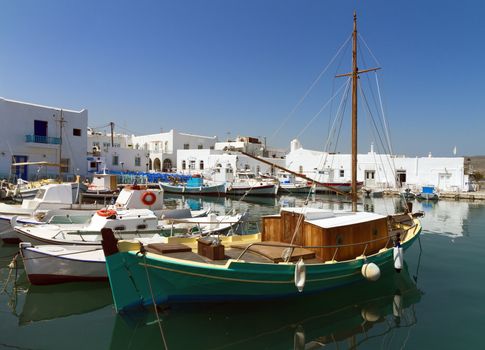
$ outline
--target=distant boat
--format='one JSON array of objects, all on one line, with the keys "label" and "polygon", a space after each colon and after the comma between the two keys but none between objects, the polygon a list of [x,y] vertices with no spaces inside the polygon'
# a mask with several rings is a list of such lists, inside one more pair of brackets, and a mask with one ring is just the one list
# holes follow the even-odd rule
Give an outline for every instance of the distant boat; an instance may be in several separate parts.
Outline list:
[{"label": "distant boat", "polygon": [[[332,191],[328,188],[332,188],[345,193],[350,193],[352,188],[352,182],[326,182],[322,184],[325,186],[316,186],[316,191],[317,193],[324,192],[330,192]],[[357,182],[357,191],[361,190],[364,183],[362,182]]]},{"label": "distant boat", "polygon": [[415,199],[416,195],[410,188],[405,188],[404,190],[400,192],[401,197],[402,197],[407,200]]},{"label": "distant boat", "polygon": [[259,196],[276,196],[278,191],[279,185],[276,180],[272,179],[264,179],[260,177],[256,176],[256,174],[250,171],[244,171],[242,170],[237,172],[235,178],[231,181],[226,182],[226,193],[229,195],[235,195],[242,196],[240,195]]},{"label": "distant boat", "polygon": [[417,196],[416,195],[417,199],[426,200],[437,200],[439,199],[439,195],[434,186],[423,186],[421,191]]},{"label": "distant boat", "polygon": [[307,194],[311,192],[315,192],[314,187],[311,182],[304,181],[300,181],[296,180],[296,176],[294,174],[284,172],[276,175],[279,181],[279,189],[278,193],[286,194],[291,193],[300,193]]},{"label": "distant boat", "polygon": [[159,185],[165,192],[171,193],[191,195],[214,195],[219,196],[225,194],[225,183],[217,184],[209,183],[204,180],[201,175],[194,175],[185,183],[169,184],[160,182]]}]

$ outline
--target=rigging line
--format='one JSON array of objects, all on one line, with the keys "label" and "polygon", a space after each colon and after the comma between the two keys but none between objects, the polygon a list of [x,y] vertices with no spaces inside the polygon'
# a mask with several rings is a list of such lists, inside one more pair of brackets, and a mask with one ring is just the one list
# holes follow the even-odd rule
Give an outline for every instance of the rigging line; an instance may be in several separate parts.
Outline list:
[{"label": "rigging line", "polygon": [[[345,50],[342,54],[335,70],[334,75],[335,76],[337,75],[339,70],[342,65],[342,64],[344,57],[348,57],[347,54],[348,51],[350,47],[350,45],[345,46]],[[329,116],[328,130],[330,131],[331,121],[333,113],[333,100],[332,103],[330,107]],[[335,83],[337,79],[335,77],[332,81],[332,95],[335,91]],[[328,133],[327,138],[331,136]]]},{"label": "rigging line", "polygon": [[313,89],[314,87],[325,73],[334,61],[338,56],[342,50],[351,39],[351,34],[340,47],[337,52],[331,60],[323,70],[319,74],[316,79],[315,79],[307,90],[290,112],[281,124],[269,138],[269,140],[273,139],[293,115]]},{"label": "rigging line", "polygon": [[376,63],[376,64],[380,66],[381,65],[380,63],[375,56],[363,37],[360,33],[359,31],[358,35],[359,37],[362,41],[369,52],[371,56],[372,56]]},{"label": "rigging line", "polygon": [[[376,112],[379,113],[378,110],[378,105],[376,97],[374,91],[373,84],[371,84],[370,78],[369,74],[366,74],[365,76],[368,86],[368,88],[370,91]],[[360,56],[359,56],[366,67],[367,67],[367,65],[365,61],[365,58],[362,52],[362,50],[359,51]],[[381,123],[381,121],[379,118],[379,123]],[[384,130],[383,126],[382,127]]]},{"label": "rigging line", "polygon": [[380,86],[377,72],[375,75],[377,87],[377,89],[380,105],[383,122],[383,124],[385,129],[388,144],[391,154],[393,154],[392,145],[390,139],[390,130],[387,118],[386,118],[383,106],[382,98],[381,97]]},{"label": "rigging line", "polygon": [[[371,111],[370,111],[367,99],[361,87],[360,89],[360,93],[362,97],[362,99],[365,103],[364,106],[367,107],[367,111],[370,115],[369,122],[371,119],[373,123],[375,128],[375,122]],[[390,157],[386,157],[389,167],[389,168],[395,175],[395,168],[394,163],[389,160]],[[385,146],[380,135],[379,131],[376,127],[375,130],[376,134],[377,132],[378,138],[381,142],[383,148],[385,151]],[[387,173],[385,170],[384,162],[382,162],[382,157],[381,159],[384,169],[384,175],[386,179],[387,183],[388,182]],[[374,135],[374,130],[371,126],[371,131]],[[389,211],[386,205],[386,209],[389,213]]]},{"label": "rigging line", "polygon": [[340,92],[349,82],[351,78],[348,78],[347,80],[338,90],[330,99],[330,100],[325,103],[320,109],[312,118],[302,130],[296,137],[297,138],[299,138],[305,131],[313,122],[323,111],[330,103]]},{"label": "rigging line", "polygon": [[[336,150],[337,145],[340,132],[343,122],[343,116],[345,112],[346,102],[350,93],[350,83],[351,81],[349,77],[347,88],[342,96],[332,128],[332,132],[331,133],[335,134],[335,126],[339,120],[339,126],[338,137],[337,135],[334,149]],[[322,169],[324,168],[328,158],[330,150],[329,151],[330,146],[329,142],[331,138],[327,139],[327,143],[324,147],[324,153],[323,153],[319,163],[317,169]],[[335,157],[331,157],[330,167],[332,168]]]}]

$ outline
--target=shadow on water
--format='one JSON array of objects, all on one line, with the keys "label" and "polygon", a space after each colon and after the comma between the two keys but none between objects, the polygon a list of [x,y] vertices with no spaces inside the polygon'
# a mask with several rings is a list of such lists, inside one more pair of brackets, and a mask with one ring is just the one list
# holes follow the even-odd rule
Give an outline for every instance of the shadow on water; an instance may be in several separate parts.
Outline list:
[{"label": "shadow on water", "polygon": [[386,276],[374,283],[366,282],[299,299],[252,303],[182,304],[175,304],[159,313],[161,321],[159,326],[154,312],[147,311],[137,314],[117,315],[111,341],[111,349],[136,349],[140,348],[193,349],[315,349],[323,347],[350,348],[354,349],[372,341],[392,342],[387,348],[403,348],[412,328],[417,322],[413,306],[420,301],[422,293],[411,279],[406,267],[400,274],[388,272]]}]

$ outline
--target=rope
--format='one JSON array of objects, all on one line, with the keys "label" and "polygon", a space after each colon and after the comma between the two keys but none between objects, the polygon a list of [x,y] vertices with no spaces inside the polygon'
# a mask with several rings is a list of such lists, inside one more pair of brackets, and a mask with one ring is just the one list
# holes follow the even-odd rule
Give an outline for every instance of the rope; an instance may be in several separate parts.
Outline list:
[{"label": "rope", "polygon": [[146,257],[146,252],[143,247],[143,245],[141,245],[141,251],[139,251],[143,254],[144,264],[145,270],[148,284],[154,309],[156,315],[161,337],[164,345],[165,349],[168,349],[166,342],[159,315],[158,310],[153,292],[148,270],[147,266]]},{"label": "rope", "polygon": [[317,83],[325,73],[335,60],[338,56],[343,48],[344,48],[351,38],[351,34],[340,47],[337,52],[324,69],[320,73],[303,95],[298,102],[287,116],[282,123],[269,138],[269,140],[276,136],[281,129],[293,115],[296,111],[313,89]]}]

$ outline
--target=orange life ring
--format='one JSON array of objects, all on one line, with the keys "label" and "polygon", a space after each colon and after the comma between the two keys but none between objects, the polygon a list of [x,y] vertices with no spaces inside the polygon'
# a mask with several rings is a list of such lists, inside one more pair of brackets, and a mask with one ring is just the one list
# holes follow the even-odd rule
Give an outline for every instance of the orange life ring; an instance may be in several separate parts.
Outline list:
[{"label": "orange life ring", "polygon": [[156,194],[150,191],[143,193],[141,197],[141,201],[146,205],[149,206],[153,205],[156,201]]},{"label": "orange life ring", "polygon": [[98,215],[104,217],[109,217],[113,215],[116,215],[116,210],[108,209],[101,209],[97,211],[97,213]]}]

